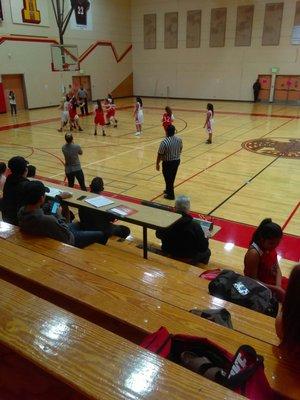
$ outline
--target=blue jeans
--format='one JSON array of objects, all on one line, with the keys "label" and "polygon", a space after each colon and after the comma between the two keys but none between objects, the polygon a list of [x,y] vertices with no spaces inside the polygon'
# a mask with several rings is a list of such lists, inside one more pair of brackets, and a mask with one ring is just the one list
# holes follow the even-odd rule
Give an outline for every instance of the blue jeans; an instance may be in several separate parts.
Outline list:
[{"label": "blue jeans", "polygon": [[109,236],[105,235],[102,231],[88,231],[80,230],[80,224],[78,223],[69,223],[68,226],[74,237],[74,243],[75,247],[83,248],[91,244],[95,243],[99,243],[104,245],[107,243],[108,237]]}]

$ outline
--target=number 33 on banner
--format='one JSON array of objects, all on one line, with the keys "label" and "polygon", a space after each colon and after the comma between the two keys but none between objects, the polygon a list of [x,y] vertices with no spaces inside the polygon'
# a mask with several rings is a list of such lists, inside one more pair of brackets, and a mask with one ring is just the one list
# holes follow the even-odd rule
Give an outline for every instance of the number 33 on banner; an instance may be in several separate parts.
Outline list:
[{"label": "number 33 on banner", "polygon": [[37,4],[36,0],[24,0],[24,7],[22,10],[22,18],[23,22],[30,23],[38,24],[41,23],[41,14],[40,12],[37,8]]}]

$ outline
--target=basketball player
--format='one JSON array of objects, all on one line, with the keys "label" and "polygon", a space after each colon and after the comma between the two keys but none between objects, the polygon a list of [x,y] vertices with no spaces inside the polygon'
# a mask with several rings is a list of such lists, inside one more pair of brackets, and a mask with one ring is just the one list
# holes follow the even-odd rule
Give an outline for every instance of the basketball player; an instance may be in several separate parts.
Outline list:
[{"label": "basketball player", "polygon": [[206,120],[204,125],[204,129],[205,127],[208,134],[208,138],[206,142],[206,144],[211,144],[212,142],[212,136],[213,130],[212,132],[212,127],[214,120],[213,121],[214,113],[214,106],[210,103],[207,104],[207,109]]},{"label": "basketball player", "polygon": [[142,132],[142,125],[144,121],[143,108],[143,103],[141,98],[139,97],[136,98],[136,103],[134,113],[135,122],[136,126],[136,131],[135,136],[140,136]]},{"label": "basketball player", "polygon": [[165,113],[164,113],[162,118],[162,122],[165,132],[166,132],[168,127],[173,124],[174,119],[175,119],[171,109],[168,105],[166,108],[165,106]]},{"label": "basketball player", "polygon": [[83,131],[79,123],[79,117],[77,113],[77,101],[75,96],[73,96],[68,105],[70,122],[70,130],[77,129],[80,131]]},{"label": "basketball player", "polygon": [[67,96],[65,97],[63,97],[60,106],[58,107],[61,111],[61,126],[58,130],[58,132],[62,132],[64,127],[68,124],[69,120],[69,97]]},{"label": "basketball player", "polygon": [[109,125],[112,123],[115,128],[117,127],[117,122],[118,122],[115,116],[116,112],[116,106],[112,97],[110,96],[112,95],[108,95],[108,96],[105,100],[106,114],[107,124],[105,125]]},{"label": "basketball player", "polygon": [[76,24],[86,26],[87,24],[87,13],[90,7],[90,2],[87,0],[71,0],[71,4],[75,14]]},{"label": "basketball player", "polygon": [[94,118],[95,129],[94,134],[96,137],[97,133],[97,126],[100,125],[102,129],[102,135],[105,136],[106,136],[105,130],[104,129],[105,123],[105,119],[103,110],[102,106],[101,101],[102,100],[98,99],[94,110],[95,112],[95,120]]}]

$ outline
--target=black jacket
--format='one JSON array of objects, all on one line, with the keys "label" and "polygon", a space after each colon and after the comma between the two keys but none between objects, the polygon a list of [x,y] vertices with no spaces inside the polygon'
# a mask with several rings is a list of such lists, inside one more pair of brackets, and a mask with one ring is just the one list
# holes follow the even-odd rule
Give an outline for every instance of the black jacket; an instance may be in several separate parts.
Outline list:
[{"label": "black jacket", "polygon": [[1,208],[2,206],[2,217],[4,222],[10,223],[14,225],[18,225],[18,221],[17,214],[20,208],[23,204],[24,193],[24,189],[28,181],[28,179],[24,177],[17,176],[12,174],[7,177],[3,190],[3,198]]},{"label": "black jacket", "polygon": [[194,258],[197,254],[206,252],[209,244],[199,223],[193,219],[193,217],[187,214],[182,214],[181,218],[169,227],[157,230],[155,235],[162,240],[162,250],[167,253],[175,257],[190,258]]}]

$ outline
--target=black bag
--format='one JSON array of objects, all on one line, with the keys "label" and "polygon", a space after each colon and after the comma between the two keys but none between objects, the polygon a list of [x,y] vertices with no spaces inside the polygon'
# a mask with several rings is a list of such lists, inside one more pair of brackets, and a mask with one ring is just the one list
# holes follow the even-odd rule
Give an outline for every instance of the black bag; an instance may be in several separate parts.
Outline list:
[{"label": "black bag", "polygon": [[209,283],[209,293],[214,296],[262,313],[276,318],[278,311],[278,302],[273,295],[271,290],[256,280],[236,273],[230,270],[223,270],[214,280]]},{"label": "black bag", "polygon": [[233,329],[230,313],[224,308],[219,308],[217,309],[207,309],[203,310],[199,309],[194,309],[190,310],[190,312],[203,318],[210,320],[210,321],[226,327],[232,329]]}]

